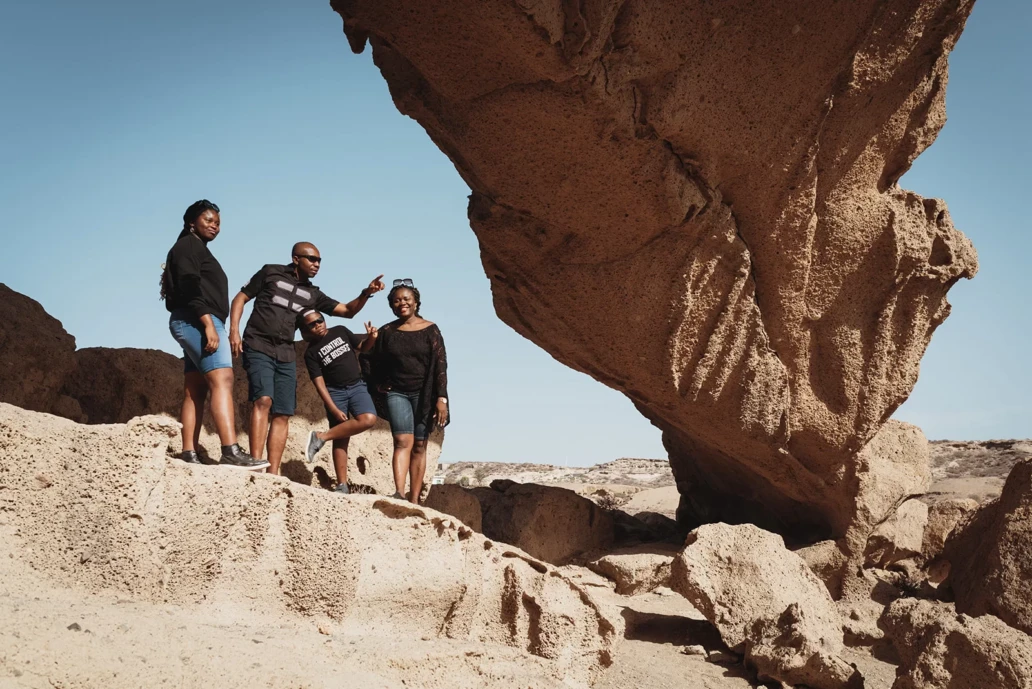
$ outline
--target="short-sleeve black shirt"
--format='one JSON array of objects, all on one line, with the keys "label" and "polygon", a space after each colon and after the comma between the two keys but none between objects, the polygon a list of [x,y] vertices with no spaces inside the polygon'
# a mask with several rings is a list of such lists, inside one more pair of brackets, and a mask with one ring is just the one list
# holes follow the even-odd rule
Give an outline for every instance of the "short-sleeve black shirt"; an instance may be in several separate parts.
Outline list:
[{"label": "short-sleeve black shirt", "polygon": [[328,329],[327,335],[320,340],[309,344],[304,357],[306,366],[312,379],[322,376],[328,388],[342,388],[361,380],[361,368],[356,349],[366,337],[357,335],[344,326],[338,325]]},{"label": "short-sleeve black shirt", "polygon": [[240,291],[256,301],[243,335],[243,343],[248,347],[285,363],[295,361],[296,355],[293,343],[297,316],[301,311],[313,308],[324,313],[331,313],[339,302],[329,297],[306,279],[300,280],[295,276],[293,265],[268,264],[258,271]]}]

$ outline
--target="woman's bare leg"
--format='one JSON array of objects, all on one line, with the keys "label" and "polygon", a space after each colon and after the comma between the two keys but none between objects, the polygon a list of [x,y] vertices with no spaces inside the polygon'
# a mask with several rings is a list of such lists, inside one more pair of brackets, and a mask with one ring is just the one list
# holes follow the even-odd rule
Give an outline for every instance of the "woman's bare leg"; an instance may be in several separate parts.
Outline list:
[{"label": "woman's bare leg", "polygon": [[198,371],[191,371],[184,374],[184,397],[181,410],[182,438],[183,451],[196,451],[199,437],[201,423],[203,419],[205,402],[208,392],[208,387],[204,375]]},{"label": "woman's bare leg", "polygon": [[220,368],[209,372],[204,376],[207,386],[211,391],[211,409],[220,441],[223,446],[236,444],[235,418],[232,394],[234,378],[232,368]]},{"label": "woman's bare leg", "polygon": [[412,450],[409,469],[411,490],[410,503],[419,504],[419,499],[422,489],[426,466],[426,453],[427,439],[415,440]]},{"label": "woman's bare leg", "polygon": [[394,435],[393,471],[397,492],[404,497],[405,494],[405,486],[406,478],[409,473],[411,455],[414,441],[414,435],[410,433],[408,434],[400,434]]}]

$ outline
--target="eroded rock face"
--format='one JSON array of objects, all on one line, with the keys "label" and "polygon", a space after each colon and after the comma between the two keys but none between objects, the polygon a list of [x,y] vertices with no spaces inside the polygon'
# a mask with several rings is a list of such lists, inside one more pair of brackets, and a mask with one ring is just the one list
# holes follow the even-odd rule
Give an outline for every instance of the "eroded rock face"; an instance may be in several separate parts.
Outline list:
[{"label": "eroded rock face", "polygon": [[495,480],[489,488],[477,488],[469,492],[480,501],[484,536],[511,544],[544,561],[559,565],[567,563],[582,553],[605,550],[613,545],[615,533],[614,521],[609,514],[593,502],[568,489],[534,484],[521,484],[506,480]]},{"label": "eroded rock face", "polygon": [[974,618],[956,612],[951,605],[909,598],[896,601],[887,609],[880,622],[902,661],[893,689],[950,689],[959,688],[1026,689],[1032,685],[1032,642],[1027,635],[1010,627],[991,615]]},{"label": "eroded rock face", "polygon": [[587,563],[587,567],[616,583],[615,590],[617,594],[631,596],[649,592],[661,586],[669,586],[670,580],[671,563],[680,550],[676,546],[662,543],[649,543],[619,549],[606,554]]},{"label": "eroded rock face", "polygon": [[214,601],[290,621],[307,618],[340,625],[345,633],[392,642],[407,639],[465,640],[490,655],[492,647],[509,648],[544,664],[554,681],[585,687],[608,661],[615,627],[586,592],[562,573],[512,547],[495,544],[447,516],[400,501],[361,495],[342,497],[289,482],[283,478],[218,467],[188,465],[166,457],[167,448],[179,431],[175,423],[163,416],[140,417],[129,423],[89,427],[0,403],[0,556],[6,569],[2,589],[38,578],[53,586],[117,595],[132,602],[189,606]]},{"label": "eroded rock face", "polygon": [[468,491],[460,486],[453,484],[443,484],[431,486],[423,505],[427,507],[450,515],[458,519],[477,532],[482,532],[482,518],[480,502]]},{"label": "eroded rock face", "polygon": [[689,534],[685,547],[673,561],[671,568],[671,588],[687,598],[718,630],[723,641],[733,650],[744,654],[746,662],[755,667],[760,677],[775,679],[790,685],[804,685],[820,689],[862,688],[864,682],[858,672],[839,655],[843,649],[843,630],[836,607],[825,585],[809,568],[802,558],[786,549],[782,537],[750,525],[709,524],[703,526]]},{"label": "eroded rock face", "polygon": [[943,555],[951,564],[948,582],[954,592],[957,611],[975,616],[989,614],[995,615],[1012,626],[1032,635],[1032,541],[1032,458],[1017,463],[1008,477],[999,499],[982,507],[959,524],[947,541]]},{"label": "eroded rock face", "polygon": [[66,332],[59,321],[48,314],[38,302],[0,283],[0,401],[36,411],[52,412],[55,407],[60,407],[69,415],[80,413],[73,401],[61,398],[61,388],[65,379],[75,368],[75,338]]},{"label": "eroded rock face", "polygon": [[626,394],[663,433],[684,502],[680,513],[686,521],[753,521],[778,529],[842,537],[852,521],[845,506],[857,497],[858,454],[911,391],[931,333],[950,312],[945,293],[957,279],[974,275],[977,260],[972,245],[953,226],[943,203],[905,191],[895,184],[944,124],[947,60],[974,0],[930,0],[772,3],[588,0],[580,3],[383,0],[332,0],[354,51],[369,43],[399,109],[420,122],[472,189],[469,212],[500,318],[561,361]]}]

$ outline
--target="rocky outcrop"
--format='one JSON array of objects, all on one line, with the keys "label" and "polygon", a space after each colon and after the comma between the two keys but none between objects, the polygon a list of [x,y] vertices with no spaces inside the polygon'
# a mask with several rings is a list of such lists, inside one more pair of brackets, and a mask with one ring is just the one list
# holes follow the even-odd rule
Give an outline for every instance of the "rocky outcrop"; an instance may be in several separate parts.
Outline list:
[{"label": "rocky outcrop", "polygon": [[568,489],[532,484],[520,484],[507,480],[493,481],[491,488],[478,488],[469,492],[481,502],[483,533],[489,538],[511,544],[542,560],[555,564],[566,564],[582,553],[605,550],[613,544],[615,531],[613,520],[608,513],[593,502]]},{"label": "rocky outcrop", "polygon": [[924,538],[929,518],[929,507],[919,500],[908,500],[888,519],[877,527],[868,539],[865,557],[865,566],[886,569],[903,560],[923,557]]},{"label": "rocky outcrop", "polygon": [[890,605],[880,623],[899,655],[901,663],[893,689],[957,689],[961,688],[1026,689],[1032,685],[1032,642],[1027,635],[1008,626],[998,619],[988,615],[976,618],[957,613],[952,605],[914,599],[902,599]]},{"label": "rocky outcrop", "polygon": [[50,412],[57,407],[73,418],[82,414],[74,400],[61,397],[61,388],[66,377],[75,370],[75,338],[65,331],[60,322],[48,314],[38,302],[0,283],[0,401],[36,411]]},{"label": "rocky outcrop", "polygon": [[424,502],[425,507],[450,515],[458,519],[478,533],[483,532],[480,502],[468,491],[460,486],[453,484],[441,484],[431,486]]},{"label": "rocky outcrop", "polygon": [[990,614],[1027,633],[1032,633],[1032,549],[1028,548],[1032,540],[1032,458],[1017,463],[1011,471],[999,499],[982,507],[957,526],[947,541],[943,555],[951,565],[948,582],[953,592],[958,612],[976,616]]},{"label": "rocky outcrop", "polygon": [[395,644],[405,640],[474,641],[477,652],[489,655],[494,647],[548,669],[554,686],[564,681],[585,687],[608,661],[615,627],[588,594],[562,573],[515,548],[492,543],[446,515],[395,500],[359,495],[344,497],[294,484],[283,478],[217,467],[188,465],[166,458],[178,428],[167,417],[145,416],[124,424],[85,426],[0,403],[0,560],[4,566],[1,591],[30,589],[38,581],[57,588],[116,595],[125,603],[207,606],[222,616],[252,612],[294,623],[305,618],[330,625],[348,635]]},{"label": "rocky outcrop", "polygon": [[750,525],[711,524],[703,526],[689,534],[685,547],[672,563],[670,587],[687,598],[718,630],[722,639],[732,650],[744,654],[746,663],[754,667],[760,678],[771,678],[790,685],[804,685],[818,689],[835,689],[863,687],[863,680],[854,667],[842,659],[843,633],[838,613],[827,588],[800,557],[786,549],[781,537]]},{"label": "rocky outcrop", "polygon": [[659,543],[650,543],[618,549],[588,562],[586,567],[614,582],[616,594],[631,596],[649,592],[661,586],[670,586],[671,563],[679,550],[676,546]]},{"label": "rocky outcrop", "polygon": [[949,537],[960,522],[969,515],[979,508],[979,503],[971,499],[961,499],[957,498],[938,501],[929,506],[927,522],[922,539],[922,558],[926,561],[934,560],[941,554]]},{"label": "rocky outcrop", "polygon": [[912,389],[930,335],[950,312],[945,293],[958,279],[974,275],[977,261],[972,245],[953,226],[944,204],[901,189],[896,183],[943,126],[948,56],[970,11],[973,0],[863,0],[845,5],[810,0],[794,4],[612,0],[559,3],[520,2],[486,6],[479,0],[331,0],[355,52],[369,44],[399,110],[419,121],[471,188],[469,215],[500,318],[555,358],[626,394],[662,432],[683,499],[684,521],[751,521],[814,538],[845,535],[861,483],[861,453]]}]

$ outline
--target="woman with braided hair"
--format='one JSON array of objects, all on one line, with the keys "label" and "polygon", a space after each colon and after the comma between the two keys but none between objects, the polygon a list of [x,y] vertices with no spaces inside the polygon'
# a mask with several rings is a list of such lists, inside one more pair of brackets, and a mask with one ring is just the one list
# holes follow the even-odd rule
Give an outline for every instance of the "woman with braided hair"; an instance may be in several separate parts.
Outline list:
[{"label": "woman with braided hair", "polygon": [[388,303],[397,319],[377,329],[371,329],[368,336],[374,340],[369,358],[369,377],[379,405],[390,423],[394,442],[393,466],[396,489],[395,498],[405,499],[406,476],[410,479],[409,501],[418,504],[426,467],[426,443],[432,429],[445,427],[450,420],[447,392],[447,361],[443,338],[436,324],[420,316],[421,296],[412,279],[396,279],[388,295]]},{"label": "woman with braided hair", "polygon": [[188,463],[200,463],[197,448],[206,397],[211,393],[211,408],[222,447],[221,464],[247,469],[262,469],[269,463],[255,460],[237,444],[232,391],[234,379],[229,341],[224,323],[229,314],[228,283],[224,270],[207,247],[220,233],[220,212],[218,206],[205,199],[190,205],[183,216],[184,226],[175,244],[168,253],[161,280],[161,295],[170,314],[169,326],[172,336],[184,351],[184,399],[181,412],[183,450],[179,458]]}]

